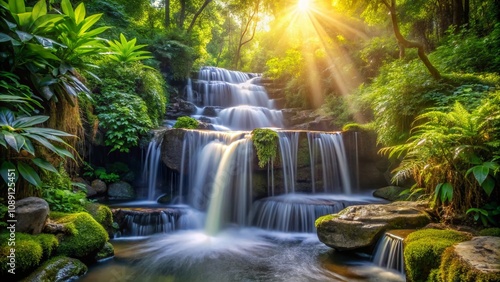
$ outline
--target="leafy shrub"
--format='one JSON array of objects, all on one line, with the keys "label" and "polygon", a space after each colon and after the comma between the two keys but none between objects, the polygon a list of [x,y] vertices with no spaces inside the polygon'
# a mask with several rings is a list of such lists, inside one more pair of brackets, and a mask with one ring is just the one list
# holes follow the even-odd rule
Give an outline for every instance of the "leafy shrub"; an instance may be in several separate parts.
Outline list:
[{"label": "leafy shrub", "polygon": [[426,281],[431,272],[439,267],[441,259],[441,256],[445,249],[457,243],[470,239],[470,236],[464,234],[456,231],[449,230],[424,229],[409,234],[405,240],[404,259],[407,271],[407,277],[412,281]]},{"label": "leafy shrub", "polygon": [[69,177],[63,166],[60,166],[58,173],[50,172],[46,172],[43,178],[44,186],[43,184],[42,197],[48,202],[51,211],[68,212],[73,212],[82,211],[84,207],[89,201],[86,197],[86,193],[80,190],[76,191],[73,191],[74,184]]},{"label": "leafy shrub", "polygon": [[94,170],[94,176],[98,178],[109,184],[109,183],[113,183],[119,181],[120,179],[119,175],[111,172],[111,173],[106,172],[106,169],[102,167],[98,167],[98,168]]},{"label": "leafy shrub", "polygon": [[148,110],[144,101],[137,96],[127,93],[113,91],[109,92],[101,93],[99,101],[102,101],[96,108],[98,118],[99,118],[101,127],[106,130],[105,137],[106,135],[105,144],[112,147],[111,151],[119,150],[121,152],[128,152],[130,148],[137,145],[139,140],[140,135],[146,134],[151,129],[153,125],[148,115]]},{"label": "leafy shrub", "polygon": [[140,50],[148,45],[136,45],[137,38],[135,38],[129,41],[126,38],[121,32],[120,34],[120,41],[114,40],[108,41],[110,52],[110,58],[115,61],[122,63],[128,63],[142,60],[152,58],[150,51]]},{"label": "leafy shrub", "polygon": [[498,228],[487,228],[480,231],[480,236],[491,236],[500,237],[500,228],[496,227]]},{"label": "leafy shrub", "polygon": [[173,127],[174,128],[193,129],[197,129],[199,124],[199,122],[195,119],[191,117],[187,116],[181,116],[183,117],[179,117]]},{"label": "leafy shrub", "polygon": [[252,131],[252,141],[256,149],[259,162],[259,166],[262,168],[270,161],[275,159],[277,154],[278,142],[279,137],[276,131],[269,129],[265,129],[257,128]]}]

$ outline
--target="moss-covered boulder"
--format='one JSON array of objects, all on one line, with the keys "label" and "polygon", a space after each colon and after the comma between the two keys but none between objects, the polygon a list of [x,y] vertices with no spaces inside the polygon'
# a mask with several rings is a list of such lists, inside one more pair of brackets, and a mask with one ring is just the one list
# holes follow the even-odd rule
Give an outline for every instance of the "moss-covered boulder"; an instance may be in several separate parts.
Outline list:
[{"label": "moss-covered boulder", "polygon": [[79,260],[72,258],[59,256],[51,259],[47,261],[33,272],[27,278],[22,281],[27,282],[36,281],[45,282],[56,282],[71,281],[81,276],[87,272],[87,266]]},{"label": "moss-covered boulder", "polygon": [[85,206],[85,208],[94,219],[100,224],[102,225],[107,232],[109,237],[111,238],[112,237],[114,232],[113,225],[113,215],[109,207],[108,206],[97,203],[90,203]]},{"label": "moss-covered boulder", "polygon": [[500,237],[482,236],[476,237],[471,240],[460,243],[445,250],[443,254],[436,281],[443,281],[447,282],[458,281],[474,281],[479,282],[496,281],[500,281]]},{"label": "moss-covered boulder", "polygon": [[388,204],[377,204],[350,206],[335,215],[328,215],[318,218],[315,223],[319,240],[329,246],[338,250],[352,250],[359,249],[371,246],[376,243],[386,230],[393,229],[413,229],[420,228],[426,225],[430,222],[429,216],[423,210],[419,205],[413,202],[396,202]]},{"label": "moss-covered boulder", "polygon": [[468,234],[452,230],[424,229],[409,234],[404,241],[404,257],[407,279],[416,282],[420,281],[435,280],[443,252],[449,247],[457,243],[468,240],[472,237]]},{"label": "moss-covered boulder", "polygon": [[479,234],[481,236],[491,236],[500,237],[500,228],[496,227],[498,228],[486,228],[480,231]]},{"label": "moss-covered boulder", "polygon": [[67,234],[59,234],[60,238],[60,243],[56,253],[62,255],[87,260],[92,260],[95,256],[103,247],[108,240],[108,235],[105,229],[88,213],[84,212],[69,214],[51,214],[51,218],[58,224],[64,225],[65,229],[68,230]]},{"label": "moss-covered boulder", "polygon": [[48,234],[43,234],[33,235],[22,233],[16,233],[15,237],[11,237],[9,233],[2,233],[0,236],[0,242],[2,242],[0,246],[0,276],[8,280],[0,279],[3,281],[13,281],[23,277],[34,269],[42,262],[53,254],[58,245],[58,241],[54,235]]},{"label": "moss-covered boulder", "polygon": [[108,242],[104,245],[104,246],[97,254],[95,258],[96,262],[97,261],[108,258],[114,256],[114,248],[112,244]]}]

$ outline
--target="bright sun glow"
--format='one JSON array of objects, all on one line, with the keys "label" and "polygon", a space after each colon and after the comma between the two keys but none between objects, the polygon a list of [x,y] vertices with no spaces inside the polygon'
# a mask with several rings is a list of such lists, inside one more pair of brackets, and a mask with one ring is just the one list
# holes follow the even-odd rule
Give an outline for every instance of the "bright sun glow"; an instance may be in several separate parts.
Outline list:
[{"label": "bright sun glow", "polygon": [[307,11],[310,7],[310,0],[298,0],[297,7],[299,10],[303,11]]}]

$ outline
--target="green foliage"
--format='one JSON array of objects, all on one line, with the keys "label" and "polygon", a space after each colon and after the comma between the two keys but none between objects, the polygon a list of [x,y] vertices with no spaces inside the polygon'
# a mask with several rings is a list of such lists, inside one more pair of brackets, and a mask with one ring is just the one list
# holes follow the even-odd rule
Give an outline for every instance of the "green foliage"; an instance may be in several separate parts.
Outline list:
[{"label": "green foliage", "polygon": [[94,176],[98,178],[109,184],[109,183],[113,183],[118,181],[120,180],[120,176],[118,174],[111,172],[110,173],[106,172],[106,169],[102,167],[99,167],[94,170]]},{"label": "green foliage", "polygon": [[197,56],[195,50],[189,45],[185,43],[190,41],[185,38],[170,38],[174,36],[167,35],[167,36],[156,39],[151,45],[151,51],[156,59],[160,62],[160,69],[167,71],[171,80],[183,80],[190,75],[193,64]]},{"label": "green foliage", "polygon": [[136,45],[137,38],[127,41],[126,37],[120,32],[120,41],[115,40],[111,41],[108,41],[110,52],[111,50],[110,58],[115,61],[122,63],[128,63],[142,60],[152,58],[149,51],[140,50],[148,45]]},{"label": "green foliage", "polygon": [[78,213],[63,215],[64,214],[51,215],[51,217],[57,224],[63,224],[70,234],[66,234],[61,238],[57,253],[63,255],[76,258],[87,258],[95,256],[108,240],[108,234],[101,225],[92,218],[92,216],[85,212]]},{"label": "green foliage", "polygon": [[350,111],[348,102],[346,97],[333,95],[328,95],[325,100],[321,108],[325,115],[329,116],[334,118],[332,125],[336,128],[341,128],[347,123],[352,120],[352,115]]},{"label": "green foliage", "polygon": [[181,116],[183,117],[179,117],[176,122],[173,126],[173,128],[194,129],[197,129],[199,124],[199,122],[195,119],[191,117],[187,116]]},{"label": "green foliage", "polygon": [[41,185],[40,177],[33,167],[33,165],[47,171],[58,172],[49,162],[41,158],[36,158],[34,145],[32,141],[36,141],[37,144],[51,151],[62,158],[68,157],[73,159],[73,155],[68,151],[61,147],[53,145],[50,141],[54,141],[64,145],[70,147],[61,137],[72,137],[74,136],[58,130],[55,130],[50,128],[34,127],[48,120],[49,116],[17,116],[9,110],[5,109],[0,109],[0,145],[7,149],[13,150],[18,154],[32,155],[34,158],[29,158],[30,164],[23,161],[22,158],[11,160],[15,162],[7,160],[3,161],[0,169],[0,173],[7,184],[9,179],[8,171],[16,169],[24,179],[33,185],[40,187]]},{"label": "green foliage", "polygon": [[2,219],[2,221],[0,223],[0,228],[3,228],[7,226],[7,222],[4,220],[7,213],[8,209],[7,205],[5,205],[6,201],[5,202],[4,198],[0,198],[0,219]]},{"label": "green foliage", "polygon": [[491,236],[500,237],[500,228],[496,227],[498,228],[486,228],[480,231],[479,235],[482,236]]},{"label": "green foliage", "polygon": [[438,68],[450,72],[489,72],[498,73],[500,70],[500,60],[498,48],[500,44],[500,23],[497,22],[492,32],[484,36],[479,36],[470,29],[461,29],[457,33],[455,29],[451,29],[443,45],[439,46],[435,52],[431,56],[438,64]]},{"label": "green foliage", "polygon": [[0,101],[2,101],[4,107],[11,111],[16,113],[20,113],[24,115],[30,115],[35,112],[37,112],[37,108],[41,108],[41,105],[34,95],[29,87],[20,83],[18,76],[12,73],[4,71],[0,71]]},{"label": "green foliage", "polygon": [[148,115],[148,108],[142,99],[132,94],[112,91],[99,94],[99,100],[103,102],[96,106],[97,115],[100,121],[100,125],[106,132],[105,144],[111,147],[111,151],[119,150],[121,152],[128,152],[130,148],[137,145],[139,140],[139,136],[147,133],[151,129],[153,125]]},{"label": "green foliage", "polygon": [[470,239],[470,236],[456,231],[449,230],[424,229],[409,234],[405,240],[404,257],[405,264],[407,271],[407,277],[412,281],[426,281],[430,273],[435,269],[439,267],[442,254],[446,249],[454,244]]},{"label": "green foliage", "polygon": [[256,149],[259,162],[259,167],[263,168],[268,163],[276,158],[279,138],[277,132],[273,130],[269,129],[256,128],[252,132],[252,141]]},{"label": "green foliage", "polygon": [[474,215],[473,217],[476,222],[479,221],[486,227],[489,226],[499,226],[500,224],[500,204],[499,206],[496,202],[492,202],[486,204],[480,208],[469,208],[466,213],[468,214],[471,213]]},{"label": "green foliage", "polygon": [[[381,152],[387,152],[391,158],[402,158],[400,165],[395,170],[394,181],[412,177],[416,183],[415,188],[423,187],[428,194],[434,194],[433,202],[438,206],[450,206],[454,212],[463,213],[468,209],[485,203],[488,198],[495,198],[499,191],[494,189],[498,182],[497,173],[499,168],[498,159],[498,149],[500,145],[496,139],[499,133],[498,125],[500,120],[500,107],[497,103],[500,95],[500,90],[492,93],[482,102],[481,106],[470,112],[457,102],[449,112],[433,110],[418,116],[415,121],[415,125],[412,131],[412,135],[405,144],[384,148]],[[471,210],[475,212],[485,214],[478,210]]]},{"label": "green foliage", "polygon": [[47,172],[43,178],[43,184],[42,196],[48,203],[51,211],[66,212],[76,212],[84,210],[84,206],[89,202],[86,197],[86,193],[81,190],[73,191],[73,183],[64,169],[61,165],[57,173],[51,172]]},{"label": "green foliage", "polygon": [[56,26],[60,33],[58,40],[68,48],[62,49],[59,55],[63,61],[70,62],[74,64],[80,64],[81,60],[81,57],[96,55],[100,54],[104,49],[103,41],[96,37],[110,27],[105,26],[91,29],[99,20],[103,14],[96,14],[88,16],[87,17],[85,5],[82,1],[76,8],[73,8],[70,0],[61,0],[61,7],[64,17],[60,24]]}]

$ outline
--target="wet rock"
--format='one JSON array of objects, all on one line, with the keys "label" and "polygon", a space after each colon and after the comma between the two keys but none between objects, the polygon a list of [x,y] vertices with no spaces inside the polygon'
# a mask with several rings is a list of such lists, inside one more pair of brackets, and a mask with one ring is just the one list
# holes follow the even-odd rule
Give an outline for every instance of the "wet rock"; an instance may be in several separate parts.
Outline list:
[{"label": "wet rock", "polygon": [[92,181],[91,186],[96,193],[98,194],[102,194],[106,193],[107,189],[107,186],[105,182],[99,179],[96,179]]},{"label": "wet rock", "polygon": [[[184,136],[187,130],[181,129],[171,129],[166,131],[165,131],[162,144],[161,155],[162,160],[166,166],[175,171],[180,172],[181,169],[182,155]],[[187,167],[187,164],[184,166]]]},{"label": "wet rock", "polygon": [[205,130],[215,130],[214,126],[211,124],[206,122],[200,121],[199,120],[198,128],[196,129]]},{"label": "wet rock", "polygon": [[135,198],[135,192],[132,186],[128,183],[123,181],[119,181],[119,182],[112,183],[109,187],[108,192],[108,196],[115,199],[131,199]]},{"label": "wet rock", "polygon": [[76,280],[80,276],[84,275],[87,271],[87,266],[83,263],[77,259],[65,257],[55,257],[42,265],[23,281],[27,282],[30,281],[51,281],[56,282],[71,281]]},{"label": "wet rock", "polygon": [[34,234],[39,234],[42,230],[48,217],[49,211],[49,206],[47,202],[43,199],[36,197],[29,197],[17,201],[16,206],[16,231],[25,233]]},{"label": "wet rock", "polygon": [[114,256],[114,248],[112,244],[108,242],[106,242],[106,243],[102,249],[98,252],[95,258],[96,262],[97,261],[104,259],[109,258]]},{"label": "wet rock", "polygon": [[439,275],[440,281],[500,281],[500,237],[481,236],[472,238],[472,240],[459,243],[454,246],[449,248],[444,252],[437,275]]},{"label": "wet rock", "polygon": [[316,221],[317,234],[320,241],[333,248],[339,250],[352,250],[359,249],[371,246],[376,243],[385,231],[391,229],[411,229],[423,227],[430,222],[429,216],[424,212],[422,207],[413,202],[396,202],[388,204],[375,204],[349,207],[336,214],[328,215],[318,218]]},{"label": "wet rock", "polygon": [[406,199],[407,196],[400,196],[400,193],[405,190],[405,188],[397,186],[385,186],[387,187],[380,188],[376,190],[373,192],[373,196],[391,201],[395,201],[402,200]]},{"label": "wet rock", "polygon": [[185,116],[189,116],[196,113],[196,107],[193,103],[183,100],[179,98],[175,98],[171,103],[167,105],[167,111],[166,115],[167,119],[177,119],[178,117]]},{"label": "wet rock", "polygon": [[210,106],[205,106],[203,110],[202,115],[210,117],[216,117],[219,109],[220,109],[220,107]]}]

